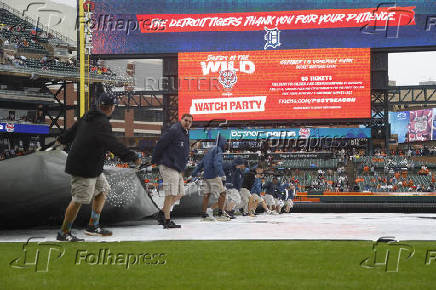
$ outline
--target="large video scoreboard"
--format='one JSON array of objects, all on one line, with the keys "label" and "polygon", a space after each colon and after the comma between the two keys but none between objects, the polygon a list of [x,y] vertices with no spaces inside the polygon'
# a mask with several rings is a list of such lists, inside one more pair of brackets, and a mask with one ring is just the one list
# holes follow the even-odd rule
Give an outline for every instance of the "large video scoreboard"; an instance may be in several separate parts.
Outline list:
[{"label": "large video scoreboard", "polygon": [[370,49],[346,48],[324,49],[257,51],[221,52],[179,53],[179,114],[191,113],[196,121],[215,119],[240,120],[312,119],[370,118]]}]

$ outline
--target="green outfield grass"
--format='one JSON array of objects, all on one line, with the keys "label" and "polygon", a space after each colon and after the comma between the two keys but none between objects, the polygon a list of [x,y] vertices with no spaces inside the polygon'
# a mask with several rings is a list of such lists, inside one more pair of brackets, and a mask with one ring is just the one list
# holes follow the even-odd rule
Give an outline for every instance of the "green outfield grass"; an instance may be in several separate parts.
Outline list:
[{"label": "green outfield grass", "polygon": [[[373,243],[362,241],[161,241],[155,242],[85,243],[50,243],[55,246],[33,243],[29,244],[26,249],[26,258],[24,258],[23,243],[0,243],[0,289],[248,289],[408,289],[436,289],[436,242],[401,242],[406,245],[407,251],[400,253],[398,272],[386,272],[386,268],[381,265],[374,267],[370,264],[365,268],[360,265],[363,260],[373,255]],[[37,247],[39,250],[38,273],[34,265]],[[391,249],[390,259],[394,259],[396,246],[383,246]],[[110,259],[110,253],[117,256],[118,260]],[[381,247],[377,247],[378,253],[386,253]],[[46,253],[52,248],[50,258]],[[411,251],[414,251],[413,256],[407,258]],[[390,264],[391,270],[395,268],[395,264]],[[58,257],[63,250],[63,256]]]}]

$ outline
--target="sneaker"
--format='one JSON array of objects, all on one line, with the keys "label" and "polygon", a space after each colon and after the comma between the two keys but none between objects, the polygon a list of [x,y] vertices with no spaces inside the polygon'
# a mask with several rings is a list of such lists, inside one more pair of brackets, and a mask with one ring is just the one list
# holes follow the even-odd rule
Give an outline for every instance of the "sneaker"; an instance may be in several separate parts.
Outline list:
[{"label": "sneaker", "polygon": [[233,211],[225,211],[222,213],[228,217],[228,218],[232,219],[236,219],[235,214],[234,216]]},{"label": "sneaker", "polygon": [[220,215],[222,216],[217,216],[216,219],[217,221],[226,222],[230,221],[230,218],[224,215]]},{"label": "sneaker", "polygon": [[206,217],[202,217],[201,221],[215,222],[217,220],[213,217],[207,216]]},{"label": "sneaker", "polygon": [[58,232],[57,234],[57,238],[55,238],[59,241],[76,242],[80,242],[84,241],[84,239],[78,238],[71,233],[71,232],[62,234]]},{"label": "sneaker", "polygon": [[98,227],[88,225],[86,229],[85,230],[85,234],[92,236],[112,236],[112,232],[108,230],[104,229],[100,226],[96,226]]},{"label": "sneaker", "polygon": [[278,212],[274,210],[273,212],[272,210],[270,214],[273,215],[278,215],[279,213]]},{"label": "sneaker", "polygon": [[255,213],[252,211],[250,211],[249,216],[252,217],[256,217]]},{"label": "sneaker", "polygon": [[201,221],[215,221],[215,218],[214,217],[209,215],[206,213],[202,213],[201,216]]},{"label": "sneaker", "polygon": [[206,213],[209,217],[213,217],[214,216],[213,209],[209,208],[207,208]]},{"label": "sneaker", "polygon": [[168,221],[170,222],[165,222],[163,226],[164,229],[175,228],[181,228],[181,225],[178,225],[173,222],[174,221]]},{"label": "sneaker", "polygon": [[160,210],[157,215],[156,219],[157,219],[159,225],[163,225],[165,220],[164,214],[162,210]]}]

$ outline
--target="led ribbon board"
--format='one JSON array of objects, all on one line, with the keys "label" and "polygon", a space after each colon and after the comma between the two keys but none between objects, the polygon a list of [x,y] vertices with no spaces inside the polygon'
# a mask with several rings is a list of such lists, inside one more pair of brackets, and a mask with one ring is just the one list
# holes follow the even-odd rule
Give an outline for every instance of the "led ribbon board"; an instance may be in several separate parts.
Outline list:
[{"label": "led ribbon board", "polygon": [[367,47],[371,48],[429,46],[436,45],[436,3],[426,0],[404,1],[372,1],[340,0],[310,1],[291,0],[285,1],[275,0],[269,1],[201,0],[193,1],[181,0],[177,1],[133,0],[98,0],[93,2],[95,8],[89,25],[93,33],[93,54],[155,54],[206,51],[236,51],[276,49],[341,48]]}]

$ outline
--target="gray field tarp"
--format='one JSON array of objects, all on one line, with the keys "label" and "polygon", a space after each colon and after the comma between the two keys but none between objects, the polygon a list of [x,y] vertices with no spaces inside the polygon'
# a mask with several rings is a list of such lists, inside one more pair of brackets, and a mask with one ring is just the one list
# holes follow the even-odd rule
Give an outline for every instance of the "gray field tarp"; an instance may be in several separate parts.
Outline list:
[{"label": "gray field tarp", "polygon": [[[186,216],[199,215],[201,211],[202,205],[202,201],[203,197],[200,193],[200,187],[196,184],[190,184],[185,186],[185,196],[181,199],[180,204],[175,206],[172,214],[175,216]],[[209,205],[216,201],[212,196],[209,201]]]},{"label": "gray field tarp", "polygon": [[[67,206],[71,199],[71,176],[64,172],[67,154],[63,151],[56,150],[47,152],[38,152],[28,155],[6,160],[0,162],[0,228],[6,228],[60,224]],[[142,186],[135,169],[125,168],[105,167],[105,174],[111,187],[101,218],[102,223],[111,223],[123,221],[136,220],[155,214],[158,210]],[[76,224],[85,224],[89,218],[90,206],[86,205],[81,207]]]}]

